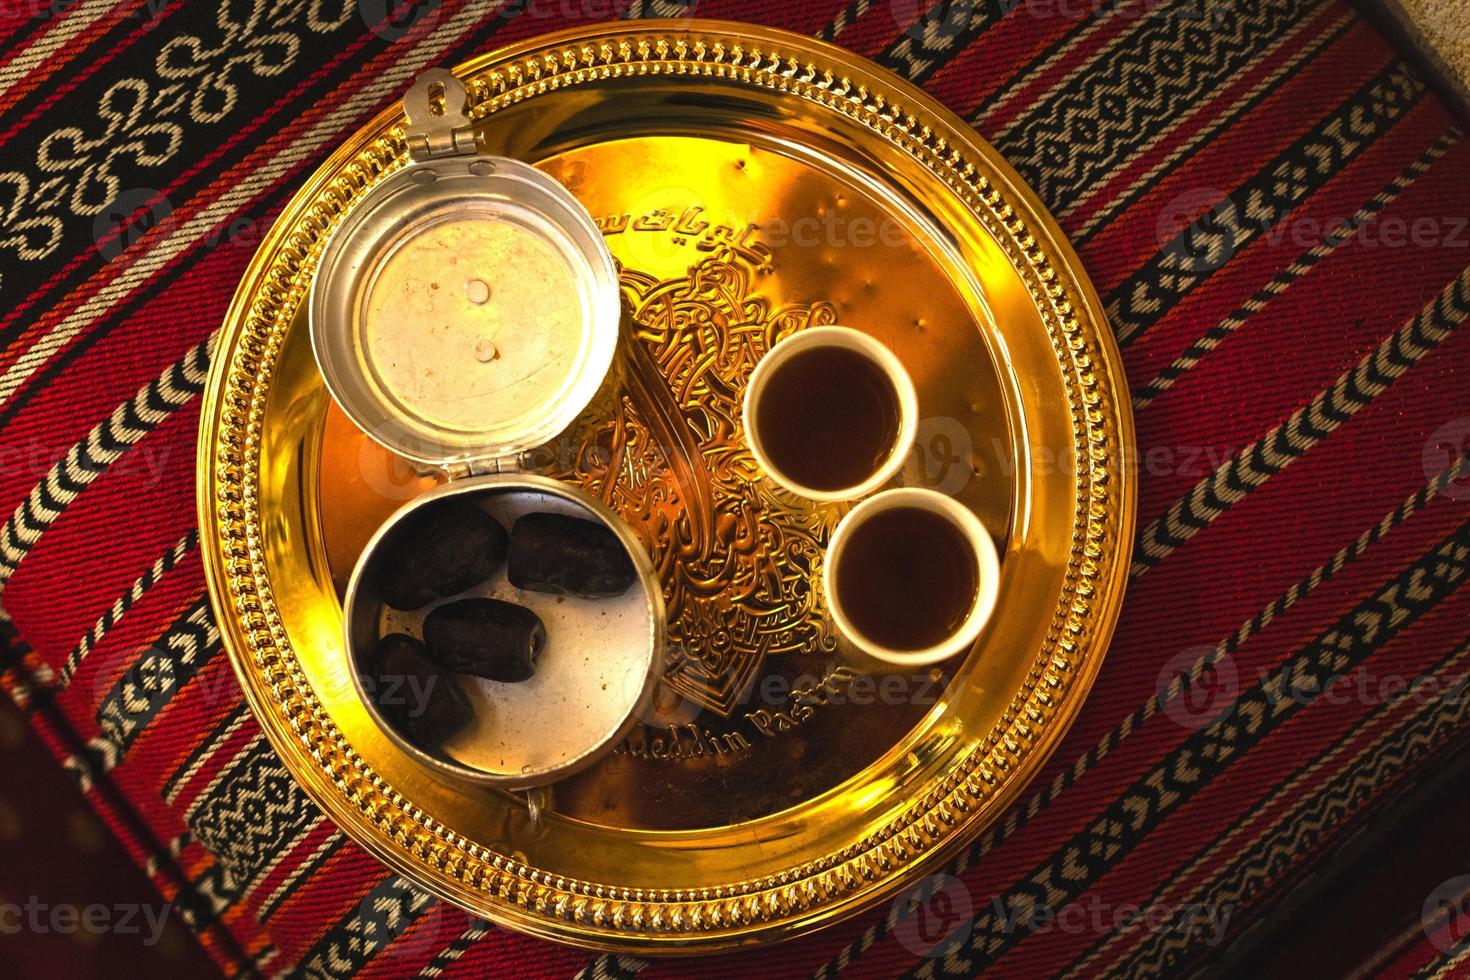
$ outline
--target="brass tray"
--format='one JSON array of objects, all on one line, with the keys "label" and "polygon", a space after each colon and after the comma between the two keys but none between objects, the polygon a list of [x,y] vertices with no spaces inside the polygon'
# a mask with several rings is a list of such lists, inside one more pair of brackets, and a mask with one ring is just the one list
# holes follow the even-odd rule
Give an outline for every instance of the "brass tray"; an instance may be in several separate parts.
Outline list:
[{"label": "brass tray", "polygon": [[[650,550],[667,595],[672,646],[657,705],[640,730],[596,768],[555,786],[538,814],[522,797],[444,781],[392,746],[354,695],[342,644],[340,594],[359,549],[386,514],[433,482],[375,447],[330,403],[309,349],[304,301],[326,233],[365,189],[407,161],[400,114],[387,111],[335,152],[293,199],[246,271],[218,342],[201,425],[198,501],[209,584],[226,646],[254,712],[289,769],[344,832],[422,887],[503,925],[582,946],[649,953],[716,949],[795,936],[853,914],[929,871],[999,814],[1062,739],[1098,670],[1121,602],[1134,524],[1130,415],[1119,359],[1095,293],[1053,220],[994,150],[925,94],[840,48],[780,31],[715,21],[595,25],[518,44],[462,65],[484,151],[529,160],[564,181],[600,220],[635,317],[602,395],[531,468],[581,485],[620,512]],[[831,633],[817,585],[824,540],[844,509],[806,504],[762,480],[742,442],[738,405],[744,377],[761,353],[787,332],[834,321],[867,328],[901,353],[918,386],[923,426],[902,481],[941,488],[975,509],[1004,555],[997,615],[972,652],[914,676],[854,657]]]}]

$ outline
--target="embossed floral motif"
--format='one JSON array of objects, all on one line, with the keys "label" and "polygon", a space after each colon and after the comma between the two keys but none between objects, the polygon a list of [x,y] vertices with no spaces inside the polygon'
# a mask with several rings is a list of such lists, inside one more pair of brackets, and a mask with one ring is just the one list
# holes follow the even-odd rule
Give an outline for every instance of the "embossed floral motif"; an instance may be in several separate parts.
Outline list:
[{"label": "embossed floral motif", "polygon": [[753,268],[747,258],[728,250],[693,267],[687,276],[661,281],[638,272],[624,271],[623,284],[636,330],[626,332],[617,371],[621,381],[614,406],[589,412],[572,430],[572,464],[553,476],[579,483],[614,507],[641,537],[664,584],[671,653],[664,683],[702,707],[727,715],[757,674],[764,656],[789,652],[831,652],[835,643],[821,612],[819,591],[811,587],[834,515],[804,504],[760,478],[741,431],[740,406],[746,379],[760,357],[781,338],[804,328],[835,323],[836,310],[828,303],[777,305],[752,293]]}]

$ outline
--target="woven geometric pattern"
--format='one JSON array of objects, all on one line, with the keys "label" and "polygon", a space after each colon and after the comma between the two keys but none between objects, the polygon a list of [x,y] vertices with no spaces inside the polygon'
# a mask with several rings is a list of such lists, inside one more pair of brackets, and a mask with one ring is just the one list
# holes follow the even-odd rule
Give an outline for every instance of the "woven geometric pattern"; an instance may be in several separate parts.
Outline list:
[{"label": "woven geometric pattern", "polygon": [[[1123,614],[1102,672],[1068,737],[1014,806],[946,869],[868,914],[801,940],[699,961],[699,971],[844,976],[1082,973],[1159,974],[1190,967],[1242,935],[1384,804],[1470,739],[1470,700],[1456,687],[1470,671],[1470,329],[1470,145],[1416,71],[1343,0],[1082,3],[894,0],[421,3],[389,18],[385,0],[99,5],[0,21],[0,588],[0,604],[22,639],[3,662],[3,683],[106,821],[228,974],[370,975],[684,976],[692,964],[592,954],[504,932],[426,895],[345,838],[285,773],[241,699],[204,592],[193,505],[196,429],[213,336],[265,228],[330,150],[400,95],[418,72],[551,30],[617,15],[746,19],[835,40],[921,86],[977,127],[1036,189],[1080,253],[1121,345],[1138,424],[1139,532]],[[1432,974],[1469,958],[1454,896],[1393,954],[1395,969]]]}]

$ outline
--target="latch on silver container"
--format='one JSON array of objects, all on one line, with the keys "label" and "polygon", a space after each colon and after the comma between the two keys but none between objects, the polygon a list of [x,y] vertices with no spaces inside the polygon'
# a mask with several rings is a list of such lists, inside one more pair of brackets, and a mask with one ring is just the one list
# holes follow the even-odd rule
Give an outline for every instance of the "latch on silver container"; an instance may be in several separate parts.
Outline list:
[{"label": "latch on silver container", "polygon": [[438,157],[474,155],[477,151],[476,141],[468,111],[468,93],[462,81],[446,69],[429,69],[420,75],[402,101],[407,123],[405,131],[411,159],[424,160]]}]

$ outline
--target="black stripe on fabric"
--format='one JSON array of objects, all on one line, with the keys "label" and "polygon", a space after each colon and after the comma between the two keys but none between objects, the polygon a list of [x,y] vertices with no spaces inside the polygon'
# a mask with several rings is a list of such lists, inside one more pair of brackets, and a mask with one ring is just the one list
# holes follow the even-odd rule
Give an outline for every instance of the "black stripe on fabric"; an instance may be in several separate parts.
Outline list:
[{"label": "black stripe on fabric", "polygon": [[[93,482],[95,475],[122,456],[126,449],[141,441],[168,417],[174,409],[188,401],[202,389],[207,370],[211,338],[190,349],[181,360],[198,380],[178,370],[178,363],[150,383],[118,410],[96,425],[57,462],[6,522],[0,534],[0,591],[52,522],[58,518],[73,498]],[[91,466],[75,475],[66,472],[84,458],[91,462],[90,447],[94,441],[124,446],[109,459],[102,456]],[[157,417],[140,418],[132,409],[136,401],[151,401],[155,397],[166,410],[149,413]],[[52,479],[65,486],[71,498],[64,499],[51,493]],[[181,379],[178,386],[163,379],[174,377]]]},{"label": "black stripe on fabric", "polygon": [[420,971],[418,976],[430,978],[439,976],[457,961],[482,938],[492,930],[493,926],[487,921],[471,916],[470,924],[443,949],[432,958]]},{"label": "black stripe on fabric", "polygon": [[60,681],[62,686],[68,685],[81,664],[90,653],[138,602],[181,561],[198,547],[198,529],[193,527],[178,541],[159,557],[123,592],[101,613],[94,625],[77,643],[69,655],[61,674]]},{"label": "black stripe on fabric", "polygon": [[1300,204],[1316,193],[1417,103],[1425,88],[1407,64],[1395,58],[1340,106],[1202,216],[1160,245],[1162,249],[1108,296],[1105,307],[1120,345],[1125,347],[1229,261],[1241,248],[1267,233]]},{"label": "black stripe on fabric", "polygon": [[[257,103],[270,98],[270,92],[279,90],[280,97],[255,113],[270,112],[282,119],[293,119],[336,92],[344,74],[350,75],[383,51],[380,41],[370,41],[338,67],[337,73],[312,80],[302,65],[323,64],[346,46],[337,35],[305,31],[312,47],[303,45],[291,72],[279,72],[257,82],[277,88],[251,91],[249,98]],[[62,241],[45,261],[49,269],[63,269],[80,256],[83,260],[44,294],[23,297],[36,309],[44,309],[54,298],[68,295],[107,263],[93,239],[94,219],[68,214],[62,216],[69,224]],[[121,187],[149,187],[197,164],[202,156],[212,150],[216,136],[209,135],[217,123],[192,123],[185,115],[179,122],[184,128],[184,146],[203,146],[196,158],[185,158],[181,148],[168,171],[135,167],[129,176],[118,175]],[[222,160],[168,191],[172,200],[185,201],[208,189],[231,164]],[[17,261],[12,269],[5,251],[0,251],[0,283],[34,279],[34,263]],[[0,330],[0,350],[8,346],[29,324],[30,316]],[[102,92],[88,90],[92,102],[82,99],[82,107],[64,111],[92,113]],[[248,141],[232,150],[239,158],[254,149]],[[242,105],[220,122],[227,124],[249,109]],[[310,82],[292,99],[285,94],[302,81]],[[351,15],[343,29],[363,26],[357,15]],[[310,171],[318,161],[307,161],[297,166],[296,171]],[[235,214],[216,227],[225,228],[246,214]],[[197,17],[210,8],[185,5]],[[63,111],[60,105],[48,110],[48,117]],[[380,106],[364,112],[363,119],[370,118]],[[292,185],[285,179],[277,184],[277,189]],[[105,80],[106,86],[116,83],[115,78]],[[283,201],[291,195],[280,195]]]},{"label": "black stripe on fabric", "polygon": [[861,14],[868,8],[869,0],[848,0],[847,4],[833,15],[827,26],[815,31],[814,36],[820,40],[833,41],[837,35],[852,25]]},{"label": "black stripe on fabric", "polygon": [[899,38],[874,58],[877,63],[920,86],[1014,8],[1014,0],[937,0],[922,10],[914,9],[920,16],[913,24],[900,24],[902,32]]},{"label": "black stripe on fabric", "polygon": [[[1310,792],[1292,800],[1288,811],[1263,830],[1255,842],[1229,852],[1237,855],[1211,872],[1206,883],[1168,903],[1176,909],[1232,911],[1238,902],[1221,891],[1245,882],[1263,882],[1269,868],[1281,861],[1283,854],[1299,854],[1348,820],[1354,795],[1379,791],[1385,782],[1410,770],[1465,721],[1463,693],[1459,698],[1440,699],[1416,712],[1346,760],[1333,779],[1314,785]],[[1158,930],[1146,935],[1114,971],[1123,976],[1169,976],[1182,960],[1207,948],[1205,929],[1180,928],[1174,931]],[[1293,769],[1276,786],[1257,788],[1259,807],[1272,806],[1301,774],[1329,766],[1341,743],[1333,743]],[[1214,851],[1218,842],[1210,841],[1181,861],[1163,880],[1179,880]],[[1105,933],[1062,972],[1084,976],[1088,958],[1103,950],[1114,937]],[[1450,649],[1433,667],[1417,672],[1417,676],[1437,676],[1447,665],[1466,655],[1467,644]],[[1355,727],[1366,728],[1396,709],[1396,704],[1386,699]]]},{"label": "black stripe on fabric", "polygon": [[321,811],[310,801],[263,735],[257,734],[243,750],[227,761],[200,796],[188,807],[183,817],[191,833],[216,861],[196,882],[196,889],[206,896],[217,914],[239,900],[293,848],[303,841],[322,820]]},{"label": "black stripe on fabric", "polygon": [[354,975],[368,965],[378,953],[406,931],[416,919],[435,903],[433,897],[396,874],[383,879],[366,894],[362,900],[320,938],[302,957],[294,975],[307,980],[331,980]]},{"label": "black stripe on fabric", "polygon": [[[1087,229],[1070,235],[1073,247],[1079,250],[1096,235],[1109,227],[1109,221],[1116,215],[1124,212],[1156,186],[1174,173],[1175,166],[1165,166],[1148,178],[1130,187],[1098,208],[1095,212],[1086,214]],[[1306,71],[1327,50],[1356,25],[1357,20],[1350,20],[1328,33],[1315,44],[1297,66],[1274,85],[1264,86],[1244,101],[1227,108],[1211,122],[1230,121],[1248,118],[1252,112],[1277,93],[1286,79]],[[1218,126],[1209,137],[1189,151],[1192,156],[1229,130],[1229,126]],[[1068,225],[1077,225],[1078,221],[1069,221]],[[1100,216],[1108,220],[1099,220]]]},{"label": "black stripe on fabric", "polygon": [[[1130,573],[1136,577],[1157,565],[1221,515],[1318,444],[1390,386],[1456,330],[1470,314],[1470,268],[1465,269],[1417,313],[1309,403],[1203,479],[1158,518],[1139,529]],[[1397,370],[1385,370],[1385,363]]]},{"label": "black stripe on fabric", "polygon": [[1470,572],[1470,525],[1467,521],[1285,662],[1261,684],[1239,694],[1225,718],[1188,736],[1103,811],[1090,827],[1072,837],[1026,877],[998,895],[978,913],[966,946],[943,960],[932,960],[910,976],[968,977],[993,964],[1031,932],[1030,911],[1040,905],[1057,909],[1071,902],[1134,851],[1167,816],[1216,778],[1301,708],[1316,701],[1302,692],[1325,691],[1331,678],[1351,670],[1454,592]]},{"label": "black stripe on fabric", "polygon": [[[77,256],[92,253],[82,265],[93,270],[105,261],[94,238],[100,213],[112,202],[84,198],[107,192],[106,174],[123,190],[147,188],[190,166],[238,128],[253,104],[265,103],[284,119],[316,100],[298,97],[285,105],[275,104],[310,72],[308,66],[323,64],[344,47],[340,33],[365,26],[353,7],[335,32],[309,30],[293,20],[307,18],[306,6],[284,5],[264,12],[246,28],[229,18],[237,11],[198,4],[168,4],[180,10],[163,24],[170,31],[146,34],[106,70],[88,78],[40,115],[43,120],[68,120],[95,139],[110,124],[99,108],[111,105],[114,113],[158,126],[177,126],[179,143],[166,168],[147,165],[141,158],[161,152],[170,136],[158,130],[145,137],[122,130],[112,135],[111,145],[133,140],[135,149],[88,161],[85,156],[103,153],[108,148],[72,150],[82,161],[59,169],[52,176],[66,181],[44,212],[62,222],[60,239],[43,259],[24,259],[13,249],[0,249],[0,285],[7,293],[35,279],[37,268],[61,269]],[[259,61],[281,56],[265,39],[281,19],[292,22],[289,30],[299,46],[290,71],[236,68],[221,73],[222,51],[253,44]],[[16,132],[5,151],[16,160],[38,161],[47,140],[54,140],[52,153],[62,154],[66,141],[54,139],[55,124],[32,124]],[[223,119],[199,121],[191,115],[190,103],[205,83],[236,86],[237,105]],[[367,43],[343,68],[347,71],[382,51],[382,41]],[[169,71],[194,71],[196,76],[187,84],[162,75],[165,49],[172,44]],[[8,347],[28,324],[23,319],[0,331],[0,347]],[[202,64],[182,64],[194,51],[180,40],[202,38]],[[323,77],[310,86],[322,95],[333,90],[335,79]],[[201,188],[218,175],[197,173],[191,183]],[[190,190],[183,186],[170,193],[181,200]],[[231,151],[243,155],[252,148],[248,142]],[[11,293],[10,307],[25,298]]]},{"label": "black stripe on fabric", "polygon": [[[10,399],[0,404],[0,430],[11,421],[36,394],[44,390],[87,350],[127,321],[127,314],[157,298],[192,272],[188,255],[200,248],[247,246],[204,238],[186,248],[167,271],[150,279],[146,285],[129,293],[116,308],[99,318],[95,325],[76,338],[38,369]],[[322,159],[311,156],[281,176],[256,206],[240,211],[220,223],[223,228],[244,217],[263,230],[269,225],[264,216],[278,216],[296,192],[301,177],[318,167]],[[487,22],[492,29],[486,35],[473,34],[469,39],[447,49],[442,62],[449,65],[466,59],[515,18],[531,0],[513,0],[502,9],[510,12]],[[100,256],[80,264],[43,294],[25,297],[36,308],[43,308],[49,301],[65,297],[96,274]],[[334,93],[342,81],[340,76],[322,78],[305,88],[298,97],[275,110],[278,115],[288,119]],[[175,200],[186,201],[208,188],[230,164],[224,163],[198,174],[170,192]],[[350,74],[378,53],[368,44],[360,56],[339,66],[342,72]],[[21,322],[0,330],[0,351],[7,347],[28,323]],[[382,106],[364,111],[363,119],[371,118]],[[324,158],[334,147],[324,146],[320,157]],[[250,218],[254,213],[263,216],[258,220]],[[93,250],[89,245],[77,254]]]},{"label": "black stripe on fabric", "polygon": [[1156,139],[1159,128],[1200,103],[1213,98],[1219,86],[1260,59],[1267,48],[1312,9],[1315,0],[1292,0],[1242,7],[1220,7],[1218,16],[1209,19],[1161,6],[1112,40],[1086,70],[1073,73],[1064,89],[1028,106],[1025,112],[996,137],[995,145],[1053,211],[1064,210],[1077,196]]},{"label": "black stripe on fabric", "polygon": [[88,742],[86,754],[93,767],[104,772],[114,767],[137,738],[172,699],[199,671],[221,653],[222,648],[207,595],[201,595],[118,679],[96,707],[95,715],[100,734]]}]

